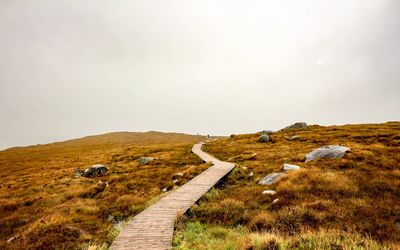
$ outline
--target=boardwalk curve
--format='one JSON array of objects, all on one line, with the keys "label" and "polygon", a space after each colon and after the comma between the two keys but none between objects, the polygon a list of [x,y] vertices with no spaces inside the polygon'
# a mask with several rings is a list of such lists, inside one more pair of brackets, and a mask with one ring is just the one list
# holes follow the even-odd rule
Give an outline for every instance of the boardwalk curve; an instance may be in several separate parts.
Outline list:
[{"label": "boardwalk curve", "polygon": [[185,184],[161,199],[157,202],[136,216],[131,221],[126,224],[111,246],[113,250],[131,249],[152,250],[163,250],[172,248],[172,241],[174,229],[174,224],[178,211],[184,213],[195,203],[222,178],[230,172],[235,166],[235,164],[221,161],[206,153],[201,150],[203,143],[193,145],[192,152],[196,154],[206,162],[213,162],[212,166]]}]

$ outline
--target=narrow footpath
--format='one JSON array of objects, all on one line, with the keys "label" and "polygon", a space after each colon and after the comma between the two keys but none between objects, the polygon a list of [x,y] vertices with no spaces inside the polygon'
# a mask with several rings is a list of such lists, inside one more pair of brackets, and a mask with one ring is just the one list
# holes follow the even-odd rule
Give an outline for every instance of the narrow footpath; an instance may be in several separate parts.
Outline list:
[{"label": "narrow footpath", "polygon": [[193,146],[192,152],[196,154],[206,162],[213,162],[212,166],[179,188],[173,191],[145,210],[136,216],[129,222],[124,227],[111,246],[112,250],[129,249],[154,250],[163,250],[172,248],[172,241],[174,229],[174,222],[178,213],[184,213],[193,205],[222,178],[228,174],[235,166],[235,164],[221,161],[202,151],[201,148],[204,143],[200,143]]}]

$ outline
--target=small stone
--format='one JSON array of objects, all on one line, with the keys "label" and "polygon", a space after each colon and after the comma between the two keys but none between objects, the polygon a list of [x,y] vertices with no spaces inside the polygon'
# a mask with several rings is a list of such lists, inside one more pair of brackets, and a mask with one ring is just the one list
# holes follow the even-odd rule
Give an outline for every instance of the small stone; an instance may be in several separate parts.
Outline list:
[{"label": "small stone", "polygon": [[266,190],[261,193],[264,195],[275,195],[276,193],[276,191],[272,190]]},{"label": "small stone", "polygon": [[17,236],[13,236],[15,237],[12,237],[6,241],[6,243],[10,243],[11,242],[17,238]]},{"label": "small stone", "polygon": [[140,165],[145,165],[149,163],[154,160],[156,159],[152,157],[142,157],[138,159],[140,160],[139,161]]},{"label": "small stone", "polygon": [[161,190],[163,191],[161,192],[167,192],[168,191],[167,188],[165,188]]},{"label": "small stone", "polygon": [[296,141],[300,140],[300,136],[299,135],[295,135],[291,137],[288,139],[291,141]]},{"label": "small stone", "polygon": [[279,202],[279,199],[274,199],[272,203],[273,204],[275,204]]},{"label": "small stone", "polygon": [[76,169],[75,172],[75,178],[77,178],[81,177],[84,172],[85,171],[79,170],[81,169]]},{"label": "small stone", "polygon": [[120,231],[122,228],[125,222],[122,220],[120,221],[115,222],[117,223],[113,223],[113,227],[117,230]]},{"label": "small stone", "polygon": [[257,154],[258,153],[254,153],[250,155],[245,157],[246,160],[252,160],[256,158]]},{"label": "small stone", "polygon": [[244,166],[245,167],[241,167],[242,169],[247,170],[248,168]]},{"label": "small stone", "polygon": [[175,184],[179,182],[179,181],[175,179],[176,180],[173,180],[174,185]]},{"label": "small stone", "polygon": [[283,170],[287,172],[288,171],[292,170],[296,170],[300,169],[300,167],[296,165],[288,164],[284,164],[283,166]]},{"label": "small stone", "polygon": [[250,173],[248,176],[252,177],[254,174],[255,173],[251,172]]},{"label": "small stone", "polygon": [[306,161],[304,162],[307,162],[318,159],[324,158],[329,159],[342,158],[345,154],[345,153],[350,151],[350,148],[344,147],[345,146],[334,145],[331,145],[327,146],[321,147],[311,152],[306,155]]},{"label": "small stone", "polygon": [[270,139],[270,137],[266,134],[262,134],[260,137],[259,135],[258,142],[265,143],[263,142],[268,142]]},{"label": "small stone", "polygon": [[284,176],[284,173],[274,173],[276,172],[272,173],[266,176],[261,180],[258,183],[258,184],[263,185],[270,185],[277,181],[279,177],[280,178],[283,174]]},{"label": "small stone", "polygon": [[180,176],[180,177],[184,176],[184,174],[179,172],[180,173],[176,173],[175,176]]}]

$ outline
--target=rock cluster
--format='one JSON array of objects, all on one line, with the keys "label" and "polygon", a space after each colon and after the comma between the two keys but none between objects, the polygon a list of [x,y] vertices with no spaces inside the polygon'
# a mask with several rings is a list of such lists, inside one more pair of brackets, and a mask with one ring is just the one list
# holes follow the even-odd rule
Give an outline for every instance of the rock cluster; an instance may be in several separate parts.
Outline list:
[{"label": "rock cluster", "polygon": [[91,167],[84,170],[77,169],[75,172],[76,177],[80,177],[81,176],[91,178],[89,177],[94,177],[103,175],[107,173],[108,172],[108,168],[104,165],[100,164],[98,164],[91,166]]},{"label": "rock cluster", "polygon": [[308,126],[307,123],[303,122],[298,122],[296,123],[295,123],[284,128],[281,130],[297,129],[306,128]]}]

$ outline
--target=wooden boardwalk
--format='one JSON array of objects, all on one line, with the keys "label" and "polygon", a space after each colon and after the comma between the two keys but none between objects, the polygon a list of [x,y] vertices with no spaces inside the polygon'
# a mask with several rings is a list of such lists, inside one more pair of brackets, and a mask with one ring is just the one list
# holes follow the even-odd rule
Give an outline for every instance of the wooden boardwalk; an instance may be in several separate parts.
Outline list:
[{"label": "wooden boardwalk", "polygon": [[129,222],[124,227],[111,246],[113,250],[127,249],[156,250],[172,249],[172,241],[174,229],[174,222],[178,212],[184,213],[195,203],[222,178],[230,172],[235,166],[233,163],[223,162],[202,151],[201,148],[203,143],[194,145],[192,151],[206,162],[212,162],[213,166],[209,168],[194,178],[184,185],[162,198],[157,202],[136,216]]}]

